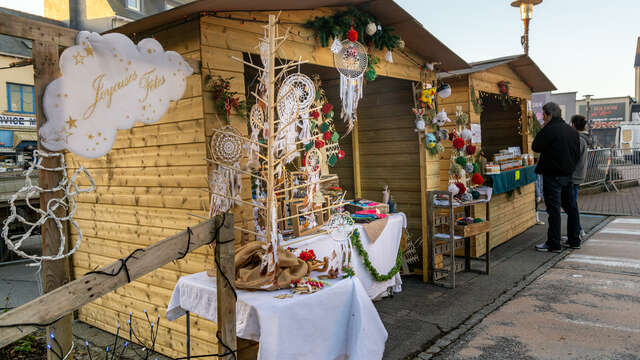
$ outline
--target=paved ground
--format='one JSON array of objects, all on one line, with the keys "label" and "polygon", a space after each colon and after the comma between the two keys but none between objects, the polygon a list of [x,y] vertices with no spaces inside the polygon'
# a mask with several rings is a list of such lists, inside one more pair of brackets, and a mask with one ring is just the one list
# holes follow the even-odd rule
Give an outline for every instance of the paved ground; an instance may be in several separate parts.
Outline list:
[{"label": "paved ground", "polygon": [[[456,276],[457,287],[451,290],[423,283],[420,277],[403,277],[403,291],[393,297],[376,302],[376,307],[389,334],[386,346],[384,359],[393,360],[411,358],[454,329],[485,306],[491,303],[503,293],[513,287],[545,263],[552,261],[562,254],[542,253],[533,250],[533,245],[542,242],[546,239],[546,225],[536,225],[508,242],[494,249],[492,253],[492,272],[489,276],[464,273]],[[582,217],[583,228],[588,232],[605,219],[604,217],[587,215]],[[546,214],[540,217],[546,221]]]},{"label": "paved ground", "polygon": [[630,359],[640,359],[640,218],[617,218],[588,240],[580,250],[576,250],[497,311],[489,315],[458,342],[433,358],[436,359]]},{"label": "paved ground", "polygon": [[602,192],[587,194],[579,194],[578,201],[580,211],[585,213],[617,215],[623,215],[640,216],[640,186],[634,186],[632,187],[622,188],[617,192]]}]

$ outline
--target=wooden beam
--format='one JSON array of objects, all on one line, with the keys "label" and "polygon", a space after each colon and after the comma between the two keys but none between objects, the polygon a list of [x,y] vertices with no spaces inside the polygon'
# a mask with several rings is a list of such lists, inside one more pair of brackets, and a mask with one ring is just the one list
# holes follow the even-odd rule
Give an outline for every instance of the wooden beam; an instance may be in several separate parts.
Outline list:
[{"label": "wooden beam", "polygon": [[352,130],[352,150],[353,158],[354,192],[354,197],[359,198],[362,196],[361,185],[360,157],[359,136],[358,131],[359,127],[358,125],[358,121],[356,121]]},{"label": "wooden beam", "polygon": [[[4,13],[0,13],[0,34],[12,36],[31,40],[51,43],[66,47],[75,45],[75,41],[78,31],[76,30],[44,22]],[[33,56],[35,61],[36,56]]]},{"label": "wooden beam", "polygon": [[[234,239],[233,222],[233,215],[229,213],[225,216],[219,215],[212,219],[201,223],[191,228],[190,243],[188,231],[184,231],[163,240],[135,253],[126,263],[126,269],[122,268],[117,276],[109,276],[101,274],[89,274],[56,289],[0,316],[0,348],[17,340],[29,333],[36,330],[36,325],[31,325],[16,327],[6,327],[7,325],[24,324],[47,324],[67,314],[114,290],[127,284],[129,279],[132,281],[174,260],[181,258],[185,252],[190,252],[212,241],[216,230],[220,226],[219,235],[216,241],[225,242]],[[123,264],[120,260],[100,268],[99,271],[111,274],[117,273]],[[226,275],[233,277],[234,273]]]},{"label": "wooden beam", "polygon": [[[236,326],[236,302],[234,290],[235,270],[234,257],[235,259],[235,250],[233,241],[217,244],[215,251],[217,274],[216,278],[217,292],[217,322],[220,341],[218,341],[218,354],[223,354],[237,349]],[[218,358],[224,360],[233,359],[237,358],[232,353]]]},{"label": "wooden beam", "polygon": [[[37,130],[41,128],[46,121],[43,108],[43,98],[45,87],[59,76],[58,55],[58,46],[54,43],[35,40],[32,46],[34,65],[34,85],[36,97],[36,108]],[[42,262],[43,286],[44,294],[48,293],[70,281],[70,267],[68,257],[59,260]],[[57,255],[61,242],[60,233],[54,221],[49,219],[42,226],[41,232],[42,246],[42,254],[46,256]],[[60,343],[64,354],[70,350],[73,337],[71,327],[72,319],[70,315],[61,319],[47,329],[47,333],[55,332],[55,336]],[[39,185],[47,189],[56,187],[62,179],[62,174],[58,171],[50,171],[40,170],[39,175]],[[40,197],[40,209],[46,209],[50,201],[55,198],[63,198],[63,193],[59,191],[54,193],[42,193]],[[42,165],[47,168],[59,168],[61,164],[60,158],[54,157],[43,158]],[[59,207],[55,214],[61,217],[65,215],[64,207]],[[45,148],[38,142],[39,150],[50,151]],[[48,358],[53,360],[54,353],[48,352]],[[70,239],[67,233],[65,238]]]}]

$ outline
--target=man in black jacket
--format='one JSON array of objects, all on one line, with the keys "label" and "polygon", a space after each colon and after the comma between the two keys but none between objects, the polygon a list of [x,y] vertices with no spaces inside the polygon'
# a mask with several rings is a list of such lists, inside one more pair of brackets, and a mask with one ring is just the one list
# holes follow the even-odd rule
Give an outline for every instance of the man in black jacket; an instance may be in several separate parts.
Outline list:
[{"label": "man in black jacket", "polygon": [[561,110],[557,104],[550,102],[543,106],[544,123],[542,128],[534,139],[532,146],[533,151],[541,153],[535,172],[543,176],[543,194],[548,216],[549,229],[546,242],[536,245],[536,250],[543,251],[560,252],[562,248],[560,241],[561,237],[561,223],[560,206],[564,209],[568,217],[567,232],[569,247],[576,248],[580,247],[579,228],[579,216],[572,186],[571,177],[580,156],[579,134],[562,120]]}]

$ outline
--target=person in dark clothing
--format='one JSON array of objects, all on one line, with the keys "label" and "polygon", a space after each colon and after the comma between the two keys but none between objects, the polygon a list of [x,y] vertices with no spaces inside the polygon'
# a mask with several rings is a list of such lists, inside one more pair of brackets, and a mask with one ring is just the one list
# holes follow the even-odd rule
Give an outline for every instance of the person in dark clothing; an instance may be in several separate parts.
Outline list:
[{"label": "person in dark clothing", "polygon": [[580,149],[579,136],[576,130],[566,124],[562,118],[561,110],[557,104],[550,102],[543,105],[543,114],[544,122],[543,127],[536,136],[532,145],[533,151],[540,153],[540,157],[535,172],[543,176],[543,196],[547,210],[549,227],[546,242],[536,245],[536,250],[543,251],[560,252],[562,248],[561,241],[561,219],[560,210],[561,206],[568,215],[567,233],[569,246],[573,248],[580,248],[579,227],[579,216],[576,202],[573,192],[572,176],[580,157]]}]

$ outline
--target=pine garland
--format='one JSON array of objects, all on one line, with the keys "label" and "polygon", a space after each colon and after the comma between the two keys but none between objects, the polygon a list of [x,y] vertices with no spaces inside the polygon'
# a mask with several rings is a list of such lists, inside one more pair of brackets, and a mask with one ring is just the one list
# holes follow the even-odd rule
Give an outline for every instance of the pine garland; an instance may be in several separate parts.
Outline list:
[{"label": "pine garland", "polygon": [[402,251],[400,247],[399,248],[395,266],[385,275],[381,275],[370,262],[368,253],[364,248],[360,240],[359,232],[355,230],[350,238],[353,245],[357,250],[359,254],[363,259],[364,264],[376,281],[380,282],[388,280],[394,277],[399,271],[402,265]]},{"label": "pine garland", "polygon": [[327,47],[331,38],[336,36],[342,39],[346,39],[348,31],[353,27],[358,33],[358,39],[366,45],[371,45],[380,50],[388,49],[392,51],[399,46],[400,37],[392,33],[394,28],[388,27],[383,27],[370,37],[366,32],[366,27],[371,22],[379,24],[378,20],[373,16],[359,7],[350,7],[349,9],[324,17],[315,17],[311,20],[307,21],[303,26],[313,30],[320,41],[322,47]]}]

